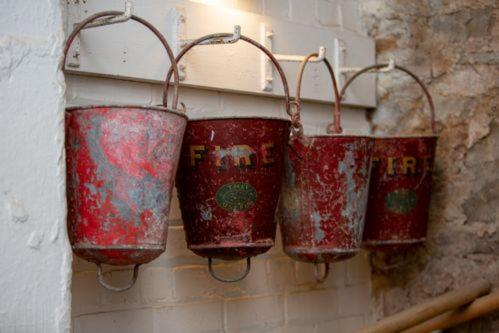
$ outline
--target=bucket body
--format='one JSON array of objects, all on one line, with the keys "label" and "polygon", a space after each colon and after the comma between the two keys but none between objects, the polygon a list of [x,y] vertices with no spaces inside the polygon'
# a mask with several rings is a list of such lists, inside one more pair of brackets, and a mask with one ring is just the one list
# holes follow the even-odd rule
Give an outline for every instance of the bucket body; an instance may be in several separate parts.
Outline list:
[{"label": "bucket body", "polygon": [[291,140],[285,164],[286,172],[280,202],[280,225],[285,253],[293,259],[308,262],[323,263],[337,261],[354,256],[361,246],[368,192],[370,167],[374,141],[372,137],[356,136],[307,136]]},{"label": "bucket body", "polygon": [[436,135],[426,137],[406,137],[376,138],[374,152],[365,231],[364,236],[364,247],[370,250],[386,252],[394,252],[405,251],[425,241],[426,237],[430,198],[433,166],[437,139]]},{"label": "bucket body", "polygon": [[281,184],[284,160],[284,153],[289,135],[290,122],[282,119],[264,118],[221,118],[197,120],[189,120],[182,150],[177,178],[177,187],[188,247],[195,253],[204,257],[232,260],[253,256],[265,252],[274,245],[276,228],[275,215]]},{"label": "bucket body", "polygon": [[167,221],[172,189],[187,120],[184,115],[158,107],[114,106],[93,106],[68,109],[66,113],[66,149],[67,171],[68,231],[73,250],[79,256],[93,262],[114,265],[140,264],[149,262],[165,251],[168,226]]}]

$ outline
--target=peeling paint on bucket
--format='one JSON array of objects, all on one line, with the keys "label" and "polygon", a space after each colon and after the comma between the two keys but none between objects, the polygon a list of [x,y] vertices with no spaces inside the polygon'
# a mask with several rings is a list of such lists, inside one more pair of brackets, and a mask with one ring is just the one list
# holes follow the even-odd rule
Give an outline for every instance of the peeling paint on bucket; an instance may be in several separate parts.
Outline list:
[{"label": "peeling paint on bucket", "polygon": [[[364,223],[368,192],[371,158],[375,139],[367,136],[341,135],[339,94],[333,69],[327,59],[323,60],[331,76],[336,102],[334,106],[334,122],[325,128],[332,135],[319,135],[311,136],[303,134],[302,126],[300,122],[300,90],[304,69],[310,59],[319,55],[314,53],[307,56],[303,61],[297,77],[297,88],[295,101],[294,132],[290,140],[286,161],[286,175],[280,201],[280,225],[285,253],[293,259],[316,264],[315,269],[315,277],[318,282],[324,281],[329,271],[329,263],[354,256],[360,250]],[[326,263],[323,275],[319,277],[318,263]]]},{"label": "peeling paint on bucket", "polygon": [[262,118],[217,118],[219,119],[192,120],[188,123],[181,155],[177,182],[177,186],[188,247],[197,254],[206,257],[226,259],[239,259],[265,252],[273,246],[276,228],[274,217],[280,191],[285,149],[289,134],[289,120]]},{"label": "peeling paint on bucket", "polygon": [[438,136],[436,134],[435,109],[431,95],[422,80],[407,68],[392,63],[388,64],[377,64],[363,68],[348,79],[341,91],[342,96],[354,80],[361,75],[373,71],[385,71],[398,70],[407,74],[421,87],[430,107],[431,127],[433,134],[429,136],[419,135],[409,137],[397,136],[376,138],[373,156],[373,167],[368,201],[367,216],[364,238],[364,247],[372,251],[380,251],[394,254],[403,251],[407,251],[424,242],[426,237],[431,191],[432,173]]},{"label": "peeling paint on bucket", "polygon": [[371,156],[374,142],[372,138],[359,136],[309,136],[291,141],[286,161],[286,176],[280,200],[281,230],[283,236],[284,252],[295,260],[319,263],[331,262],[351,257],[359,251],[361,245],[368,191]]},{"label": "peeling paint on bucket", "polygon": [[171,198],[171,194],[183,136],[187,120],[184,115],[158,107],[81,107],[69,109],[66,114],[66,143],[68,218],[70,239],[75,253],[84,258],[93,262],[117,265],[124,265],[146,263],[157,257],[165,250],[168,226],[167,219]]},{"label": "peeling paint on bucket", "polygon": [[395,252],[404,251],[424,242],[426,238],[427,225],[429,210],[433,165],[437,140],[436,136],[424,137],[404,137],[376,138],[373,159],[373,164],[367,211],[367,217],[364,238],[364,245],[367,249],[388,252]]}]

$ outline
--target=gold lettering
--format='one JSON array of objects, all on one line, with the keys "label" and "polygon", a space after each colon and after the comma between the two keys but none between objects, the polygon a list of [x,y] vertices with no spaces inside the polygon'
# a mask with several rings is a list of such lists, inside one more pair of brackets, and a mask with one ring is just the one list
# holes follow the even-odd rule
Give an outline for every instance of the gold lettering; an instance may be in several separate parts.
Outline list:
[{"label": "gold lettering", "polygon": [[263,164],[271,164],[275,162],[275,160],[273,154],[274,144],[272,143],[264,143],[266,144],[262,144],[261,148],[262,158]]},{"label": "gold lettering", "polygon": [[222,165],[221,147],[219,146],[215,146],[215,162],[216,166],[220,168]]},{"label": "gold lettering", "polygon": [[415,158],[410,156],[404,156],[402,160],[402,173],[406,175],[415,175],[416,173],[416,164],[417,162]]},{"label": "gold lettering", "polygon": [[202,154],[205,150],[205,146],[201,145],[192,145],[194,146],[190,146],[190,156],[191,166],[195,166],[197,165],[196,161],[201,161],[203,157]]},{"label": "gold lettering", "polygon": [[[237,145],[232,148],[232,155],[234,163],[234,166],[251,166],[252,162],[251,161],[251,155],[254,153],[251,147],[247,145]],[[241,162],[245,163],[243,164],[245,165],[241,165]]]},{"label": "gold lettering", "polygon": [[387,160],[387,174],[391,176],[395,174],[394,167],[394,158],[392,157],[388,157]]}]

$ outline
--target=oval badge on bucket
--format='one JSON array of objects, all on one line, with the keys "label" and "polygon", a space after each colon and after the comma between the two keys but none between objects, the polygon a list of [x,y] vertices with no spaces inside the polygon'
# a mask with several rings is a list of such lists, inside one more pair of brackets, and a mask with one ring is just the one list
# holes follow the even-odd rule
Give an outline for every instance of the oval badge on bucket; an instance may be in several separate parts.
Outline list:
[{"label": "oval badge on bucket", "polygon": [[252,207],[255,203],[257,198],[257,194],[254,187],[247,183],[228,183],[219,188],[216,194],[216,201],[220,207],[227,211],[246,211]]},{"label": "oval badge on bucket", "polygon": [[385,204],[387,208],[391,211],[395,213],[406,214],[416,207],[417,199],[417,195],[415,192],[403,189],[405,190],[396,190],[388,194],[385,198]]}]

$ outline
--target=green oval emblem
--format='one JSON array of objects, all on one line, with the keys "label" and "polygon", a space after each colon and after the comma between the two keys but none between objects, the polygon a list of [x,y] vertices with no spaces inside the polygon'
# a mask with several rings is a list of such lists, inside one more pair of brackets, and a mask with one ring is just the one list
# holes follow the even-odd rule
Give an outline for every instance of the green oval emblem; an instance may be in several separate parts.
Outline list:
[{"label": "green oval emblem", "polygon": [[417,196],[415,192],[407,190],[396,190],[389,193],[385,198],[385,204],[387,208],[391,211],[395,213],[404,214],[408,213],[416,207],[417,201]]},{"label": "green oval emblem", "polygon": [[220,207],[227,211],[246,211],[252,207],[255,204],[257,197],[256,189],[249,184],[245,183],[228,183],[219,188],[216,194],[216,201]]}]

